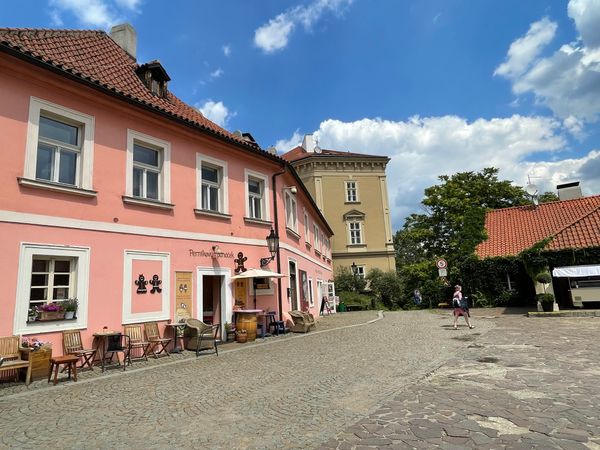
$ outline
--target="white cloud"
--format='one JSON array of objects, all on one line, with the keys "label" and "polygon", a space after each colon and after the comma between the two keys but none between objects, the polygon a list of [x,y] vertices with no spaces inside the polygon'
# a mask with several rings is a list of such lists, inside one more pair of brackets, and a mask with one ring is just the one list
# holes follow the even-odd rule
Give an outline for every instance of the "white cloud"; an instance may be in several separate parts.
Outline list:
[{"label": "white cloud", "polygon": [[224,73],[224,71],[220,68],[217,69],[210,73],[210,77],[213,79],[215,79],[221,77]]},{"label": "white cloud", "polygon": [[581,132],[584,122],[594,122],[598,120],[600,112],[600,0],[570,0],[568,7],[568,12],[581,36],[581,41],[564,44],[549,57],[540,57],[540,53],[554,35],[555,25],[546,18],[532,24],[526,35],[512,42],[505,62],[496,69],[495,74],[503,76],[512,82],[512,90],[516,95],[533,94],[537,103],[547,106],[554,114],[562,119],[574,118],[581,122],[580,127],[570,128],[577,132]]},{"label": "white cloud", "polygon": [[327,12],[340,13],[344,7],[351,4],[354,0],[316,0],[306,6],[297,6],[285,12],[278,15],[273,19],[270,19],[268,23],[255,30],[254,43],[266,53],[273,53],[286,47],[289,41],[289,37],[292,32],[298,25],[302,25],[305,30],[310,30],[315,23]]},{"label": "white cloud", "polygon": [[303,134],[300,134],[299,129],[296,129],[293,134],[291,138],[278,140],[275,144],[275,148],[277,149],[278,153],[283,153],[298,146],[301,142],[303,138]]},{"label": "white cloud", "polygon": [[51,10],[50,13],[51,24],[54,26],[61,27],[64,23],[58,11],[56,10]]},{"label": "white cloud", "polygon": [[210,120],[223,127],[227,124],[228,120],[236,116],[237,113],[229,110],[221,101],[215,102],[209,99],[203,104],[197,104],[195,105],[198,110],[200,110],[203,115]]},{"label": "white cloud", "polygon": [[230,56],[231,52],[231,46],[228,44],[222,46],[222,50],[225,56],[228,57]]},{"label": "white cloud", "polygon": [[128,9],[133,11],[137,11],[140,4],[141,4],[141,0],[115,0],[116,4],[123,8]]},{"label": "white cloud", "polygon": [[[528,175],[543,176],[535,183],[547,190],[553,190],[556,183],[582,179],[584,187],[593,188],[600,193],[600,182],[596,174],[600,172],[600,151],[579,159],[556,161],[542,161],[557,158],[567,145],[563,135],[564,129],[560,121],[546,117],[526,117],[514,115],[506,118],[480,119],[470,122],[458,116],[426,117],[413,117],[405,121],[397,122],[379,119],[364,119],[353,122],[343,122],[331,119],[323,121],[314,133],[322,148],[386,156],[392,158],[386,169],[393,225],[395,229],[400,228],[408,214],[419,211],[419,204],[422,199],[424,188],[438,183],[437,175],[468,171],[477,171],[492,166],[500,169],[500,178],[513,180],[517,185],[525,185]],[[297,130],[291,138],[276,142],[279,151],[288,151],[302,139]],[[529,162],[534,157],[542,162]]]},{"label": "white cloud", "polygon": [[82,24],[106,28],[116,23],[117,19],[107,4],[102,0],[50,0],[50,5],[55,8],[56,15],[60,12],[71,12]]},{"label": "white cloud", "polygon": [[524,73],[529,66],[540,53],[551,41],[555,35],[557,27],[556,23],[552,22],[547,18],[543,18],[542,20],[532,23],[527,33],[522,37],[514,41],[509,48],[506,61],[495,69],[494,74],[504,76],[508,78],[513,78]]}]

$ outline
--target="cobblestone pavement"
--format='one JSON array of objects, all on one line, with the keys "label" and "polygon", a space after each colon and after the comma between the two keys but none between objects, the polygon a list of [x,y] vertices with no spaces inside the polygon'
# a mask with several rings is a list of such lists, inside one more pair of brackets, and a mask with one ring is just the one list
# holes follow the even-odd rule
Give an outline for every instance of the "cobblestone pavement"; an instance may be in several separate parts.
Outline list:
[{"label": "cobblestone pavement", "polygon": [[[331,440],[340,432],[375,411],[405,387],[413,385],[457,354],[465,356],[465,339],[476,339],[496,325],[494,320],[476,320],[476,330],[469,330],[463,325],[459,331],[452,330],[449,315],[441,316],[424,311],[388,313],[379,321],[375,312],[358,312],[328,316],[320,321],[316,331],[257,340],[255,344],[230,344],[223,347],[218,356],[205,354],[198,358],[178,355],[146,363],[137,363],[125,372],[114,370],[101,375],[98,370],[85,373],[77,383],[65,381],[54,387],[48,387],[45,381],[35,382],[28,388],[21,386],[0,386],[0,447],[19,448],[61,447],[68,448],[183,448],[235,449],[314,448],[325,442],[345,447],[347,432],[341,440]],[[543,384],[558,382],[555,378],[543,378]]]},{"label": "cobblestone pavement", "polygon": [[325,443],[320,448],[357,449],[375,448],[394,449],[429,448],[458,449],[471,448],[490,449],[600,449],[600,369],[598,363],[600,359],[600,318],[528,318],[521,316],[500,316],[494,320],[496,328],[474,340],[465,335],[463,349],[426,378],[402,389],[399,394],[380,405],[377,410]]}]

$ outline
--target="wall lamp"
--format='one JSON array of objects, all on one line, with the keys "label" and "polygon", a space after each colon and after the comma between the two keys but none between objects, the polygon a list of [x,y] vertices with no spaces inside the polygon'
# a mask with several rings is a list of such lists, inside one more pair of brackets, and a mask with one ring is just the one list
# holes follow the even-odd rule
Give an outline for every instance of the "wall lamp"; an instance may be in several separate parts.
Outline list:
[{"label": "wall lamp", "polygon": [[288,187],[283,187],[283,190],[289,190],[293,195],[297,194],[297,187],[295,186],[286,186]]},{"label": "wall lamp", "polygon": [[262,268],[268,265],[275,257],[279,249],[279,237],[275,234],[274,229],[271,229],[270,234],[266,238],[268,248],[272,257],[260,258],[260,267]]}]

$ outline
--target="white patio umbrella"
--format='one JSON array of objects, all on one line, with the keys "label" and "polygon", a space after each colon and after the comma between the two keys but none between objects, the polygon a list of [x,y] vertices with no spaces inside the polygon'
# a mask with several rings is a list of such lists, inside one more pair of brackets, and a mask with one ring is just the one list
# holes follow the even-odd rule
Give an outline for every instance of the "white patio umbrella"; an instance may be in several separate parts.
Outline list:
[{"label": "white patio umbrella", "polygon": [[269,277],[274,278],[282,278],[286,276],[279,273],[266,270],[258,269],[249,269],[230,278],[233,280],[237,279],[260,278],[265,278]]}]

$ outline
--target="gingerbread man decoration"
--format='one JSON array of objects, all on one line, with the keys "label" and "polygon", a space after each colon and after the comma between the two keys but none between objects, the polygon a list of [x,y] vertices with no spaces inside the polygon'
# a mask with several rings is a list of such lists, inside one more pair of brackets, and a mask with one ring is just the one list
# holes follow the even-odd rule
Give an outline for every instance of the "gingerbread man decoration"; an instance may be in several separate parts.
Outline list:
[{"label": "gingerbread man decoration", "polygon": [[162,290],[160,286],[162,282],[163,281],[159,280],[159,276],[155,274],[150,282],[152,286],[152,288],[150,292],[152,294],[157,293],[155,292],[161,293]]},{"label": "gingerbread man decoration", "polygon": [[145,280],[144,274],[140,274],[137,281],[135,279],[135,283],[138,287],[136,292],[139,294],[143,294],[147,293],[147,291],[146,287],[148,283],[149,282]]}]

